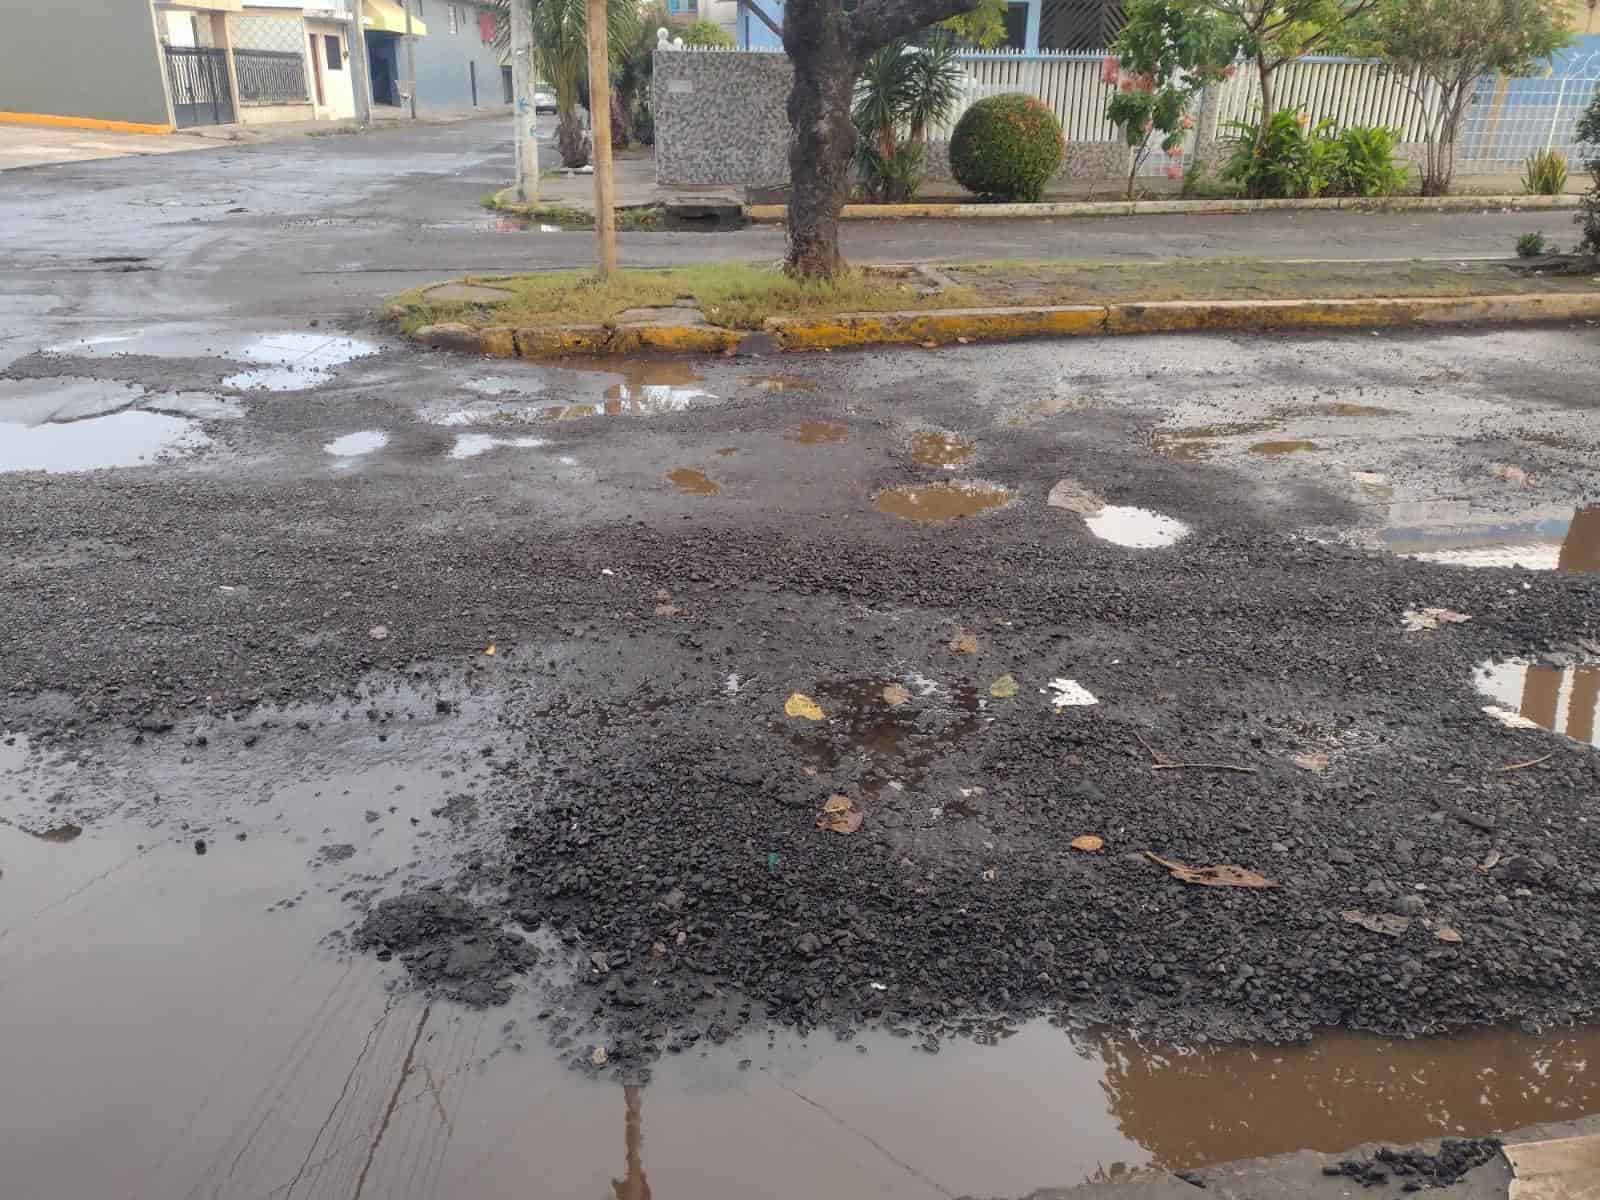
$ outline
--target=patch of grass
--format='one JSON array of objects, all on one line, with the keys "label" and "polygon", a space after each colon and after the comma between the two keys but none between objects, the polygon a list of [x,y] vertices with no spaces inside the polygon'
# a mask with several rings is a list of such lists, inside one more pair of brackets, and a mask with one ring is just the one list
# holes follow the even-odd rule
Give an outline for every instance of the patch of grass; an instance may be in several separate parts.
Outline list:
[{"label": "patch of grass", "polygon": [[458,321],[477,326],[508,325],[524,327],[610,322],[627,309],[670,306],[680,299],[693,300],[708,322],[725,328],[756,329],[770,316],[802,316],[849,312],[960,307],[976,303],[975,292],[962,286],[925,296],[921,281],[874,271],[853,270],[832,283],[797,282],[776,268],[736,264],[706,264],[660,271],[623,270],[604,282],[584,273],[568,271],[494,279],[494,285],[512,290],[512,298],[491,305],[422,303],[419,290],[397,299],[411,308],[404,322],[408,331],[427,324]]}]

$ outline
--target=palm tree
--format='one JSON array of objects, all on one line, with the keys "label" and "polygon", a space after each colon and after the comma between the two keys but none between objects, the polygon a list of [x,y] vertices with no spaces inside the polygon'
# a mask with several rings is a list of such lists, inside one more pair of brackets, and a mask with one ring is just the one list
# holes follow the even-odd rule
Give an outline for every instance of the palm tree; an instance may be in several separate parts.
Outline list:
[{"label": "palm tree", "polygon": [[[500,29],[504,45],[509,43],[509,3],[527,3],[530,7],[535,67],[541,81],[549,83],[557,100],[558,121],[557,140],[563,166],[580,167],[588,162],[588,145],[578,109],[587,106],[587,49],[586,0],[508,0],[502,11]],[[609,55],[613,64],[620,60],[633,41],[639,19],[637,0],[606,0]]]}]

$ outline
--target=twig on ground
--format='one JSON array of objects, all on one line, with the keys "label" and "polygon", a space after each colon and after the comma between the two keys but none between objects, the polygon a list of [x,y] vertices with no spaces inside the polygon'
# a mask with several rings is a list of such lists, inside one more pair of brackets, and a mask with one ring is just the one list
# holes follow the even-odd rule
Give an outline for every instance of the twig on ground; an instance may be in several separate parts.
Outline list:
[{"label": "twig on ground", "polygon": [[1535,766],[1553,757],[1555,752],[1552,751],[1537,758],[1523,762],[1509,765],[1498,769],[1501,773],[1510,772],[1519,770]]},{"label": "twig on ground", "polygon": [[1253,767],[1233,764],[1217,763],[1160,762],[1151,765],[1153,770],[1173,769],[1201,769],[1218,770],[1252,774],[1257,773],[1257,769]]}]

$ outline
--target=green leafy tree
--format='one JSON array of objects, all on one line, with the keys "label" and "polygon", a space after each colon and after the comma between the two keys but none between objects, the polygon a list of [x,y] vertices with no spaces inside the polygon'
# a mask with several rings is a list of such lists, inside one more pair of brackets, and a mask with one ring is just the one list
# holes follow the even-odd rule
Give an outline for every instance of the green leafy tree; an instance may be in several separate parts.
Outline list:
[{"label": "green leafy tree", "polygon": [[1578,249],[1581,254],[1600,255],[1600,85],[1597,86],[1594,96],[1577,126],[1576,135],[1579,142],[1587,147],[1585,166],[1591,177],[1591,186],[1582,199],[1582,210],[1577,218],[1582,230]]},{"label": "green leafy tree", "polygon": [[[540,78],[550,84],[556,96],[558,116],[557,143],[563,166],[582,167],[588,160],[588,150],[580,110],[586,107],[587,53],[586,0],[508,0],[500,9],[499,44],[503,50],[509,45],[509,3],[529,4],[534,48],[534,66]],[[639,26],[640,12],[636,0],[606,0],[608,45],[613,66],[626,60]]]},{"label": "green leafy tree", "polygon": [[960,98],[964,73],[957,59],[954,38],[942,29],[921,47],[901,38],[876,52],[865,62],[858,84],[853,113],[857,134],[856,163],[868,197],[876,201],[892,203],[910,201],[920,186],[927,127],[947,119]]},{"label": "green leafy tree", "polygon": [[[1204,87],[1231,75],[1245,38],[1236,21],[1216,11],[1175,0],[1132,0],[1127,10],[1127,20],[1102,68],[1102,82],[1115,89],[1107,108],[1107,118],[1120,129],[1130,148],[1127,198],[1134,199],[1138,171],[1157,142],[1171,157],[1181,157],[1188,130],[1193,127],[1192,104]],[[1168,174],[1181,179],[1182,169],[1173,165]]]},{"label": "green leafy tree", "polygon": [[693,22],[678,30],[675,36],[681,39],[685,46],[692,47],[732,49],[735,45],[735,41],[722,27],[709,20],[702,19]]},{"label": "green leafy tree", "polygon": [[1446,194],[1453,177],[1456,139],[1480,77],[1488,73],[1527,74],[1539,62],[1570,41],[1568,0],[1380,0],[1376,23],[1376,45],[1386,64],[1415,100],[1423,121],[1426,151],[1420,186],[1424,195]]}]

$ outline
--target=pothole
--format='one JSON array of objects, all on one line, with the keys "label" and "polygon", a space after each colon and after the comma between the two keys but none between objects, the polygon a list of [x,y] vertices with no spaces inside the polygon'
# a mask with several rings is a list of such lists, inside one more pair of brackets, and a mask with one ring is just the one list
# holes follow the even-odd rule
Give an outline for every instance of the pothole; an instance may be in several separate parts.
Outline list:
[{"label": "pothole", "polygon": [[343,435],[325,444],[323,448],[326,453],[340,458],[359,457],[379,450],[388,444],[389,436],[385,431],[367,430]]},{"label": "pothole", "polygon": [[1199,462],[1209,460],[1216,451],[1220,440],[1241,437],[1277,428],[1279,421],[1266,419],[1243,422],[1221,423],[1213,425],[1155,429],[1151,434],[1151,446],[1155,451],[1172,460],[1183,462]]},{"label": "pothole", "polygon": [[200,450],[212,442],[193,420],[138,410],[123,411],[69,422],[32,425],[0,421],[0,473],[23,471],[58,473],[140,466],[164,457]]},{"label": "pothole", "polygon": [[547,440],[536,436],[504,437],[482,434],[462,434],[457,436],[449,454],[450,459],[460,460],[476,457],[500,447],[530,449],[548,445]]},{"label": "pothole", "polygon": [[706,496],[720,493],[720,486],[712,480],[703,472],[695,469],[680,468],[667,472],[667,478],[678,491],[685,494]]},{"label": "pothole", "polygon": [[811,421],[801,423],[796,429],[784,434],[785,440],[801,444],[823,444],[843,441],[848,437],[849,429],[846,425],[829,422]]},{"label": "pothole", "polygon": [[483,400],[442,401],[425,404],[418,409],[418,418],[427,423],[447,427],[491,425],[499,423],[530,423],[543,419],[547,411],[544,405],[521,401]]},{"label": "pothole", "polygon": [[[1469,523],[1390,527],[1380,535],[1388,551],[1440,564],[1466,567],[1519,567],[1531,570],[1557,569],[1584,572],[1600,572],[1600,505],[1575,509],[1569,518],[1533,516],[1510,522],[1475,525]],[[1443,507],[1436,505],[1404,506],[1403,512],[1427,516]]]},{"label": "pothole", "polygon": [[936,761],[953,751],[982,725],[982,707],[976,687],[959,685],[948,693],[920,675],[903,679],[870,677],[824,681],[815,686],[814,697],[823,714],[822,724],[790,723],[788,735],[798,754],[818,770],[852,777],[868,795],[878,795],[886,785],[920,784]]},{"label": "pothole", "polygon": [[971,516],[1005,506],[1013,500],[1014,494],[1010,489],[991,484],[971,483],[927,486],[904,486],[879,492],[873,499],[873,505],[880,511],[903,519],[923,521],[943,521]]},{"label": "pothole", "polygon": [[217,335],[214,331],[195,327],[165,328],[99,336],[49,347],[51,353],[88,357],[135,355],[171,358],[219,358],[261,365],[225,378],[224,386],[238,390],[290,391],[316,387],[330,380],[335,369],[353,360],[378,353],[378,346],[362,340],[317,332],[290,332],[261,336]]},{"label": "pothole", "polygon": [[956,434],[937,431],[921,431],[913,435],[910,444],[911,459],[922,465],[951,469],[964,465],[974,452],[975,444],[972,440]]},{"label": "pothole", "polygon": [[1320,445],[1315,442],[1307,440],[1278,440],[1254,443],[1248,448],[1250,453],[1267,456],[1284,456],[1298,453],[1313,452],[1321,449]]},{"label": "pothole", "polygon": [[1534,664],[1514,658],[1503,662],[1482,662],[1474,668],[1473,681],[1477,691],[1492,702],[1485,709],[1503,723],[1518,727],[1537,727],[1561,734],[1578,742],[1600,748],[1600,731],[1597,727],[1597,712],[1600,708],[1600,662],[1588,662],[1562,667]]},{"label": "pothole", "polygon": [[1179,520],[1144,508],[1125,506],[1105,506],[1096,512],[1084,516],[1085,525],[1095,537],[1128,548],[1160,548],[1174,545],[1190,533],[1190,528]]},{"label": "pothole", "polygon": [[815,390],[817,384],[809,378],[796,375],[775,374],[744,377],[741,381],[742,386],[754,390],[772,393]]}]

